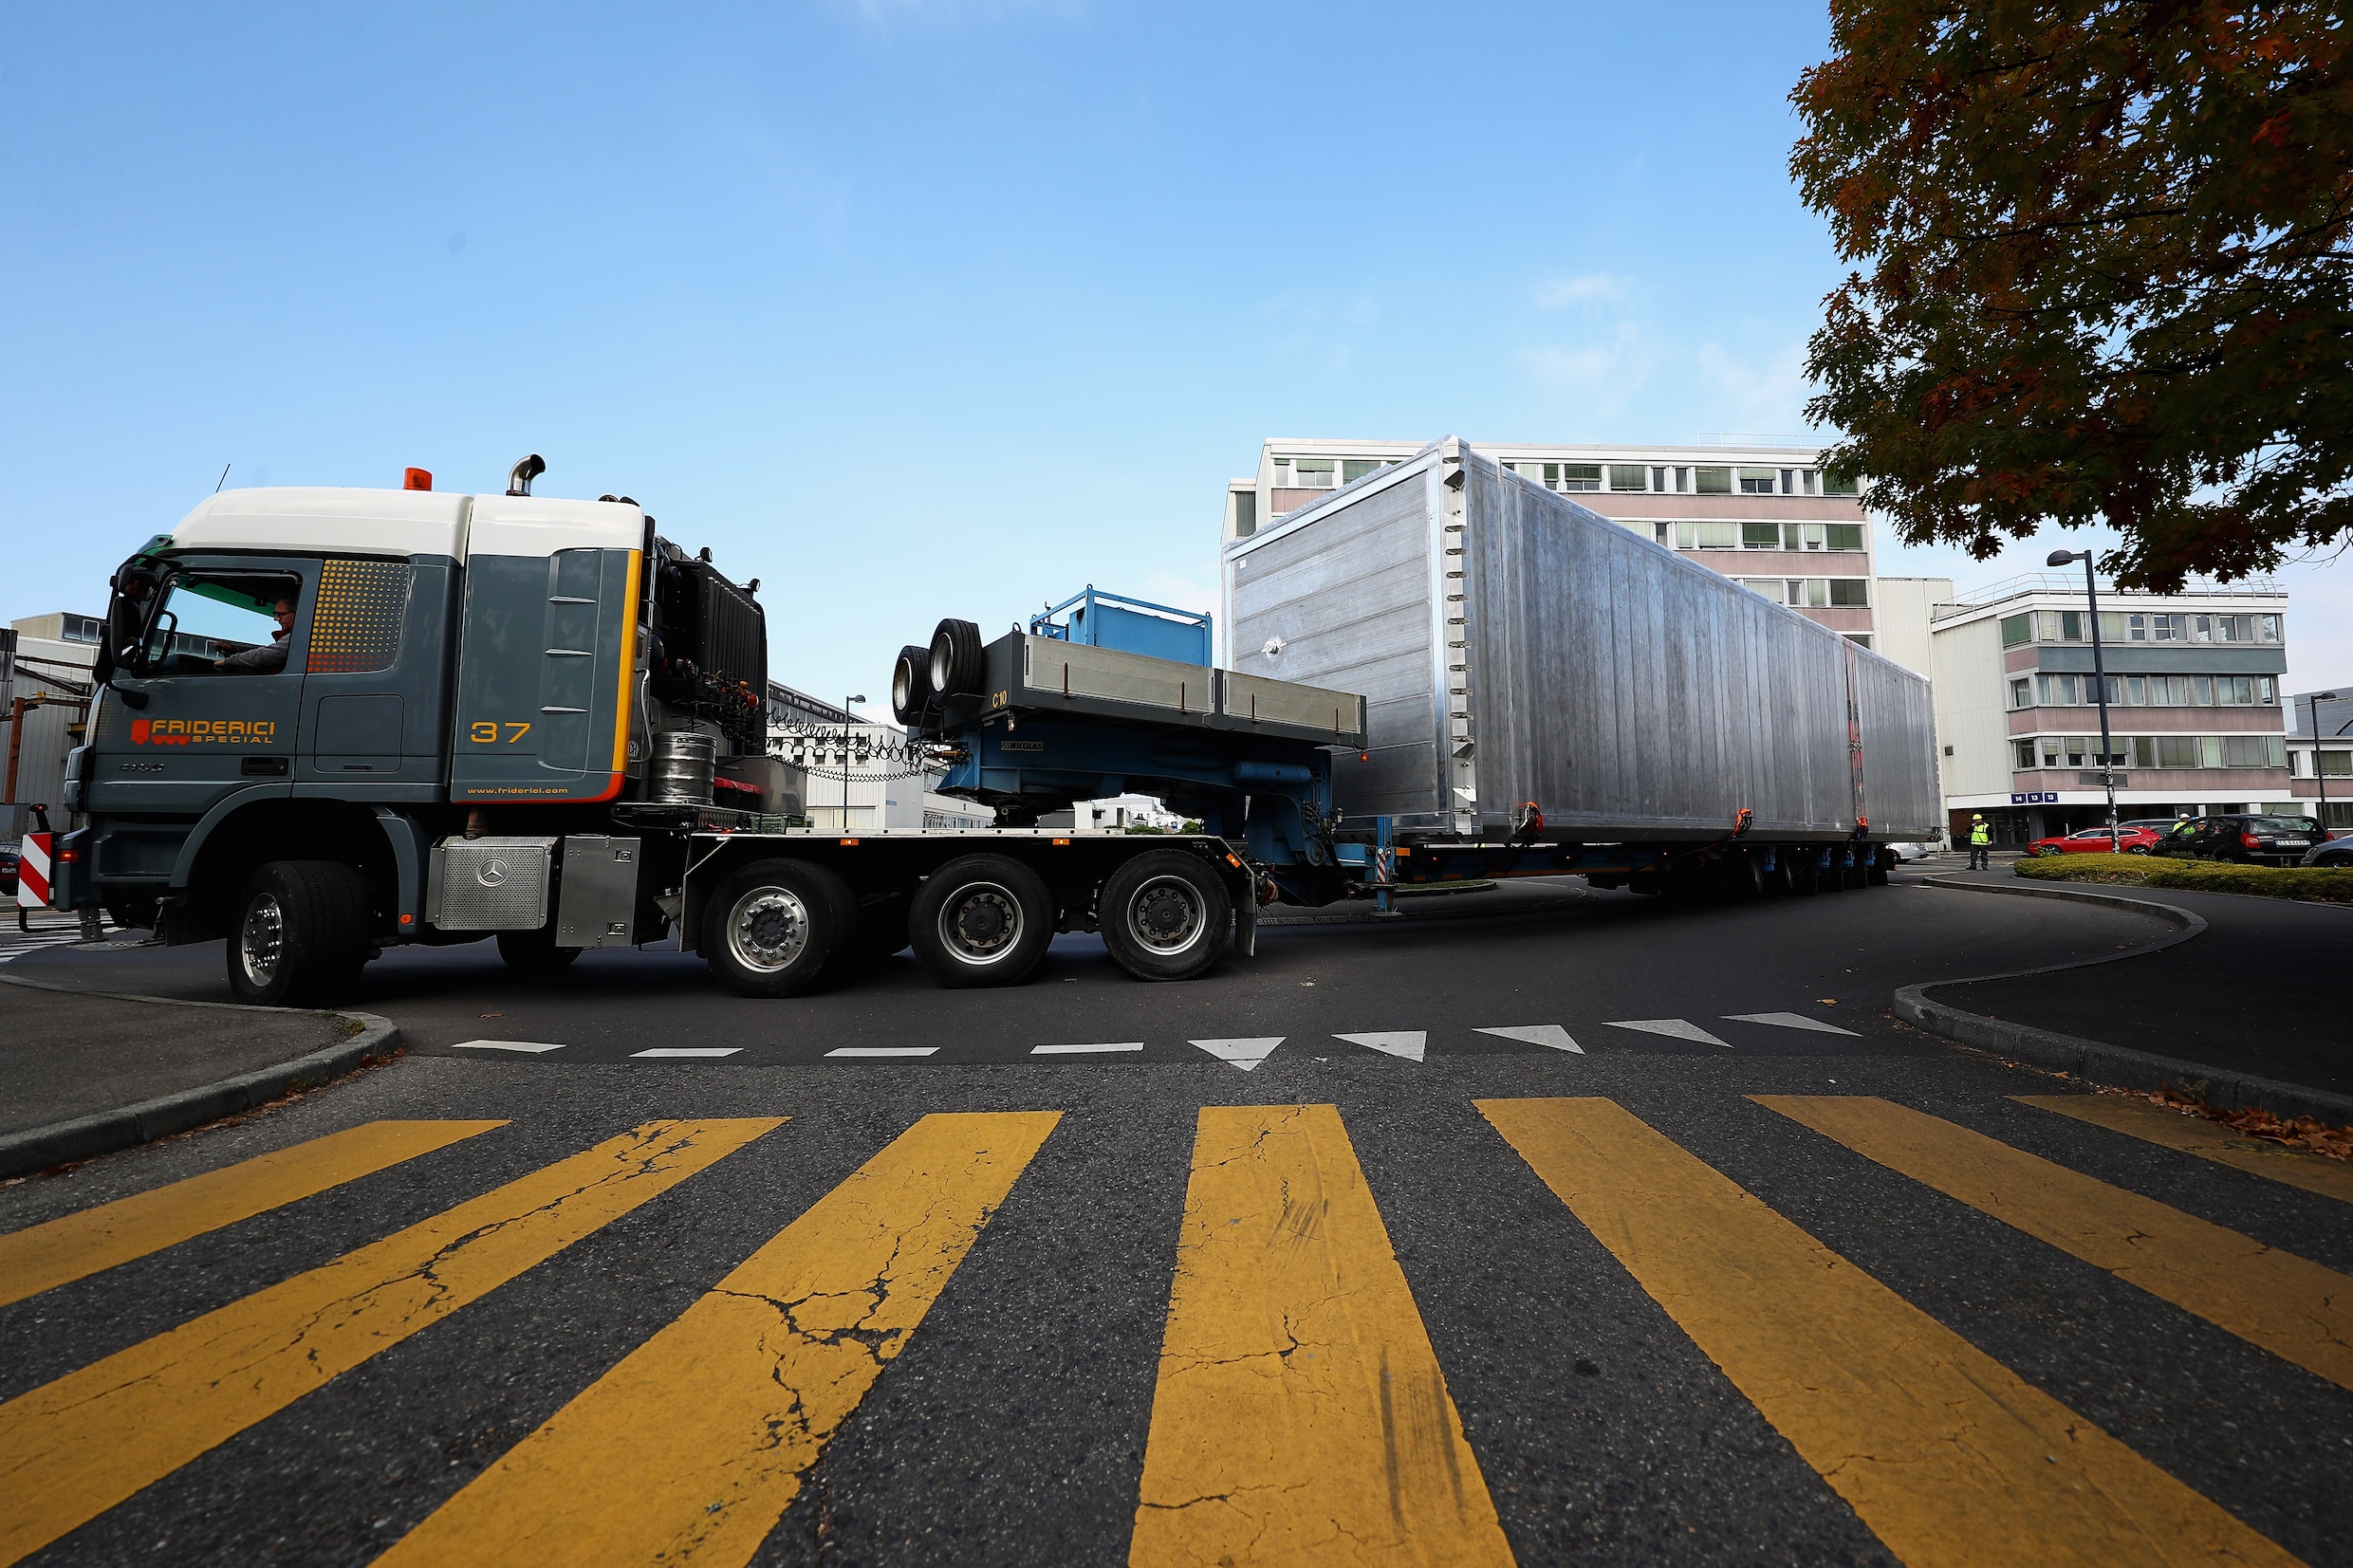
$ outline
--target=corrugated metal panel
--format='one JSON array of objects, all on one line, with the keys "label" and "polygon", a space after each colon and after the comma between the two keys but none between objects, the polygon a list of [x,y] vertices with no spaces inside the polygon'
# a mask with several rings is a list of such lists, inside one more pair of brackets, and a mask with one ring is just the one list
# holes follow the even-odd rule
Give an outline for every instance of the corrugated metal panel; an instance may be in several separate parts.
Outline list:
[{"label": "corrugated metal panel", "polygon": [[1211,673],[1200,667],[1144,655],[1026,635],[1025,681],[1033,689],[1171,710],[1179,713],[1202,714],[1212,708]]},{"label": "corrugated metal panel", "polygon": [[1275,725],[1315,729],[1336,738],[1360,732],[1362,725],[1363,699],[1360,694],[1288,681],[1278,681],[1239,672],[1226,672],[1219,696],[1219,710],[1226,716],[1260,725]]},{"label": "corrugated metal panel", "polygon": [[[1444,825],[1468,802],[1486,832],[1507,825],[1522,802],[1591,839],[1709,836],[1725,830],[1742,806],[1755,812],[1752,834],[1829,838],[1851,832],[1857,804],[1847,729],[1847,642],[1833,633],[1565,498],[1461,451],[1463,534],[1445,533],[1449,442],[1228,549],[1226,600],[1234,667],[1360,692],[1368,697],[1369,761],[1337,760],[1337,802],[1349,815],[1386,814]],[[1865,808],[1876,829],[1926,829],[1937,816],[1928,684],[1875,655],[1853,650],[1864,742]],[[1447,772],[1446,701],[1456,686],[1469,709],[1476,802],[1460,800]]]}]

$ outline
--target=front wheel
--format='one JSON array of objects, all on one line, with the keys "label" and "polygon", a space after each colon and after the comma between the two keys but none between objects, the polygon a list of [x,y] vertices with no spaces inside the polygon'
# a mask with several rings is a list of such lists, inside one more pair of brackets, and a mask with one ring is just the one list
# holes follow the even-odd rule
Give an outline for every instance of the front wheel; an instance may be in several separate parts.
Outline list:
[{"label": "front wheel", "polygon": [[267,863],[254,872],[234,915],[226,948],[229,987],[241,1004],[268,1006],[311,1006],[338,1002],[353,988],[370,953],[369,913],[364,885],[356,868],[337,861],[301,860]]},{"label": "front wheel", "polygon": [[1232,915],[1232,901],[1220,878],[1195,856],[1175,849],[1143,854],[1119,867],[1103,884],[1099,903],[1100,931],[1106,949],[1122,968],[1139,979],[1175,982],[1197,977],[1213,966],[1222,953]]},{"label": "front wheel", "polygon": [[578,958],[582,950],[558,947],[554,939],[553,922],[547,926],[531,932],[502,932],[496,937],[497,950],[506,966],[521,974],[546,976],[561,973]]},{"label": "front wheel", "polygon": [[845,881],[831,870],[805,861],[778,858],[758,861],[729,876],[705,908],[699,947],[714,975],[737,994],[764,998],[796,995],[811,988],[826,976],[830,959],[853,937],[858,914],[856,900]]},{"label": "front wheel", "polygon": [[1015,859],[995,855],[972,855],[950,862],[924,881],[910,912],[909,933],[917,955],[942,984],[959,988],[1013,985],[1028,977],[1043,958],[1054,933],[1055,905],[1039,874]]}]

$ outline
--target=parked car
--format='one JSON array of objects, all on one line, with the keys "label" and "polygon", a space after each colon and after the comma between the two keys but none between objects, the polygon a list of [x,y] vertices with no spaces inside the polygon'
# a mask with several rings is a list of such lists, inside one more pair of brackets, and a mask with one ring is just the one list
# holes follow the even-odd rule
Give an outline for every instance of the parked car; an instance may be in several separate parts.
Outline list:
[{"label": "parked car", "polygon": [[1943,852],[1943,846],[1936,842],[1894,842],[1885,846],[1897,856],[1899,862],[1906,862],[1923,859]]},{"label": "parked car", "polygon": [[2342,868],[2353,867],[2353,835],[2339,835],[2316,843],[2303,858],[2299,863],[2305,866]]},{"label": "parked car", "polygon": [[0,894],[13,901],[18,890],[19,851],[14,847],[0,846]]},{"label": "parked car", "polygon": [[[2112,845],[2109,829],[2103,825],[2069,834],[2043,839],[2029,844],[2023,853],[2030,857],[2046,857],[2075,853],[2110,853]],[[2119,823],[2113,844],[2126,854],[2146,855],[2153,853],[2164,837],[2147,826]]]},{"label": "parked car", "polygon": [[2310,818],[2250,814],[2201,817],[2169,839],[2167,853],[2240,863],[2288,865],[2300,862],[2317,842],[2326,842],[2318,823]]}]

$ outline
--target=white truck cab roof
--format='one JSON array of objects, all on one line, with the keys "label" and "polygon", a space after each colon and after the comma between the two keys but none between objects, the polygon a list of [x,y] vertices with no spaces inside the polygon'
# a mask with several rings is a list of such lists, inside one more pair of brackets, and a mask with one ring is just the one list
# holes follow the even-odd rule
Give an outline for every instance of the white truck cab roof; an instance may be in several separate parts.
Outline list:
[{"label": "white truck cab roof", "polygon": [[640,507],[628,503],[393,489],[290,487],[224,490],[206,499],[170,532],[170,549],[271,550],[401,557],[445,556],[462,563],[472,554],[541,557],[568,548],[639,549],[643,545],[644,518]]}]

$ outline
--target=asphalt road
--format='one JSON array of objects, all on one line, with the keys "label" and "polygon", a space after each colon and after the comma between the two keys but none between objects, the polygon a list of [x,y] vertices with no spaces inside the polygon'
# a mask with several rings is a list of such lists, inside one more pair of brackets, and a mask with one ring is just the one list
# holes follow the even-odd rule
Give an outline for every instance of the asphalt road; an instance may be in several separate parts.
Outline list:
[{"label": "asphalt road", "polygon": [[[625,1560],[973,1564],[1306,1560],[1753,1564],[1977,1560],[2353,1562],[2351,1190],[2242,1153],[2243,1170],[2010,1098],[2069,1087],[1952,1049],[1884,1015],[1896,986],[2115,950],[2150,935],[2150,921],[2075,905],[1899,886],[1783,904],[1679,912],[1612,895],[1521,916],[1269,930],[1258,954],[1181,987],[1135,985],[1077,939],[1016,991],[939,991],[905,959],[832,996],[753,1004],[717,992],[676,954],[599,954],[554,985],[520,985],[472,947],[375,965],[361,1005],[400,1022],[412,1057],[245,1122],[0,1189],[0,1280],[30,1278],[28,1233],[56,1283],[0,1308],[0,1562],[368,1562],[564,1560],[579,1530],[656,1541]],[[203,987],[206,950],[28,953],[21,972],[143,991]],[[319,1138],[434,1144],[331,1185],[289,1175]],[[168,1184],[211,1173],[269,1188],[267,1203]],[[1280,1040],[1250,1070],[1194,1042]],[[1134,1044],[1139,1051],[1037,1054],[1038,1045]],[[560,1047],[536,1053],[457,1047],[489,1039]]]}]

